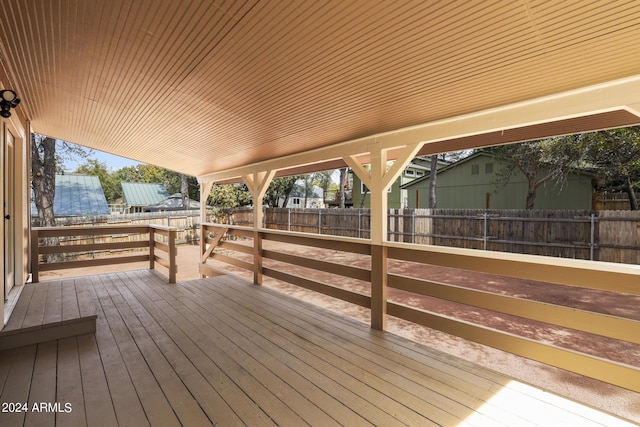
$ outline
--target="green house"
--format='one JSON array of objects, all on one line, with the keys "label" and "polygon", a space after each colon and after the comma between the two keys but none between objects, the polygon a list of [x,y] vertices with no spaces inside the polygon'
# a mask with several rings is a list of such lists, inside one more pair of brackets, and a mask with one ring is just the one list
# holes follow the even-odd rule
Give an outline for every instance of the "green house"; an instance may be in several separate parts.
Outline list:
[{"label": "green house", "polygon": [[[430,160],[429,156],[421,156],[413,159],[388,190],[388,208],[393,209],[398,209],[409,208],[409,192],[401,186],[418,179],[423,178],[429,174],[430,166]],[[353,190],[352,194],[353,208],[370,208],[370,196],[366,187],[357,175],[352,173]],[[449,164],[449,162],[438,160],[438,168],[443,167]]]},{"label": "green house", "polygon": [[[525,209],[528,184],[524,175],[518,169],[512,176],[507,184],[499,188],[496,184],[497,173],[507,164],[490,153],[478,152],[466,158],[439,169],[437,177],[436,196],[437,208],[498,209]],[[550,181],[540,186],[537,190],[534,208],[555,210],[570,209],[591,209],[594,176],[587,172],[570,173],[562,186]],[[428,208],[428,200],[430,176],[426,175],[399,187],[407,192],[408,208]]]}]

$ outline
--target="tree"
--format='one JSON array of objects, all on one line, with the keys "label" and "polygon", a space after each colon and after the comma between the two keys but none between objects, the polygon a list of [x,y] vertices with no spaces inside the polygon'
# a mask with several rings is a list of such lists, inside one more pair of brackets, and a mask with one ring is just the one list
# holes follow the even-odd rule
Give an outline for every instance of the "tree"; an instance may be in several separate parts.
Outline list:
[{"label": "tree", "polygon": [[437,204],[436,196],[437,174],[438,158],[436,154],[430,156],[430,169],[429,192],[429,209],[435,209]]},{"label": "tree", "polygon": [[278,207],[278,200],[282,197],[283,202],[281,207],[286,207],[288,202],[289,195],[293,189],[296,183],[301,177],[300,175],[293,175],[291,176],[280,177],[272,180],[265,194],[264,198],[268,206],[274,207]]},{"label": "tree", "polygon": [[190,206],[190,199],[189,195],[188,186],[187,175],[181,174],[180,173],[181,183],[180,191],[182,204],[183,209],[188,209]]},{"label": "tree", "polygon": [[211,205],[221,208],[226,208],[226,209],[249,205],[252,201],[251,195],[245,184],[213,184],[210,194]]},{"label": "tree", "polygon": [[326,206],[326,200],[327,194],[333,181],[332,180],[333,170],[324,171],[313,173],[313,184],[319,187],[323,190],[323,206]]},{"label": "tree", "polygon": [[588,161],[596,167],[604,177],[607,186],[621,188],[629,195],[630,210],[638,210],[638,201],[635,193],[640,183],[640,126],[631,126],[633,127],[622,128],[596,132],[582,135],[583,139],[588,145],[587,155]]},{"label": "tree", "polygon": [[340,200],[339,201],[339,208],[344,209],[345,207],[345,201],[346,195],[345,191],[347,186],[346,179],[348,168],[342,168],[340,169],[339,196]]},{"label": "tree", "polygon": [[32,134],[31,158],[32,187],[34,194],[34,202],[36,206],[38,214],[38,226],[55,226],[54,206],[55,188],[56,160],[56,141],[52,138],[37,134]]},{"label": "tree", "polygon": [[537,189],[547,182],[554,182],[556,186],[562,186],[569,172],[581,164],[586,152],[585,140],[578,135],[566,136],[493,147],[487,150],[497,155],[499,159],[503,159],[505,166],[496,173],[497,179],[496,184],[499,188],[505,186],[516,171],[520,171],[525,177],[528,184],[525,209],[530,210],[534,208]]},{"label": "tree", "polygon": [[116,183],[106,164],[95,159],[90,159],[75,170],[75,173],[97,176],[98,177],[108,203],[115,203],[116,199],[120,198],[122,195],[121,189],[119,183]]}]

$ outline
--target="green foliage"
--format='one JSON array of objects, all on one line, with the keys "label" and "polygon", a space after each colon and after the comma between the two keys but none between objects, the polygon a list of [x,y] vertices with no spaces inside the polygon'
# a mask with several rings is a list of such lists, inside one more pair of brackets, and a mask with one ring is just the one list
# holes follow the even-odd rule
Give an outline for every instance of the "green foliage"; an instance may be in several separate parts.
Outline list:
[{"label": "green foliage", "polygon": [[216,207],[223,208],[232,208],[250,205],[252,201],[251,195],[245,184],[222,184],[224,185],[214,184],[210,193],[209,199],[211,204]]},{"label": "green foliage", "polygon": [[588,144],[587,155],[588,161],[597,168],[604,179],[604,186],[607,188],[624,190],[629,194],[630,206],[632,210],[638,210],[638,204],[635,193],[640,187],[640,126],[630,127],[601,131],[582,135],[583,140]]},{"label": "green foliage", "polygon": [[108,203],[114,203],[118,198],[122,197],[122,193],[120,185],[113,177],[106,164],[95,159],[89,159],[75,170],[75,173],[89,175],[93,175],[98,177]]},{"label": "green foliage", "polygon": [[496,186],[500,188],[505,186],[516,171],[520,171],[528,181],[528,189],[525,209],[534,209],[537,188],[548,181],[554,182],[557,187],[561,188],[570,172],[582,164],[586,149],[586,142],[579,134],[561,137],[551,138],[493,147],[486,149],[504,161],[504,166],[496,174]]},{"label": "green foliage", "polygon": [[296,181],[303,177],[302,175],[295,175],[283,177],[273,179],[268,188],[265,194],[264,199],[265,204],[271,207],[278,207],[278,202],[280,198],[283,198],[283,207],[287,205],[289,195],[295,186]]},{"label": "green foliage", "polygon": [[320,187],[323,191],[323,201],[326,205],[326,198],[332,184],[333,184],[332,177],[334,170],[329,170],[327,171],[315,172],[312,176],[313,185]]}]

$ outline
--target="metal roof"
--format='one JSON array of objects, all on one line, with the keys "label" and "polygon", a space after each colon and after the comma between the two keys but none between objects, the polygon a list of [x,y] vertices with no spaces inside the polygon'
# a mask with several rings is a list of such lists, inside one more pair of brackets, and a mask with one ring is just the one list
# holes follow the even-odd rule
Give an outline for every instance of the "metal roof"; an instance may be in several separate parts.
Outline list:
[{"label": "metal roof", "polygon": [[[640,3],[634,0],[590,1],[413,1],[335,0],[331,1],[121,0],[3,0],[0,5],[0,62],[22,101],[20,107],[36,132],[196,176],[201,176],[341,143],[403,128],[457,117],[640,75]],[[475,126],[493,131],[486,138],[475,140],[453,120],[444,133],[428,132],[428,138],[459,138],[442,149],[454,149],[538,137],[578,130],[639,123],[636,112],[614,111],[604,103],[610,88],[604,88],[589,106],[580,101],[569,106],[547,99],[541,109],[564,108],[567,113],[555,126],[543,127],[560,112],[542,119],[520,112],[536,127],[534,135],[486,119]],[[577,110],[593,113],[596,117],[577,118]],[[635,96],[628,89],[621,96]]]},{"label": "metal roof", "polygon": [[147,206],[154,205],[170,197],[164,185],[165,184],[150,183],[122,182],[121,185],[123,192],[123,201],[128,206]]},{"label": "metal roof", "polygon": [[[62,216],[107,215],[110,211],[105,196],[98,177],[85,175],[71,174],[55,175],[54,215],[58,217]],[[32,216],[37,216],[37,209],[33,201],[31,204],[31,212]]]},{"label": "metal roof", "polygon": [[181,210],[187,209],[196,210],[200,210],[200,202],[189,198],[188,206],[183,208],[182,197],[180,193],[175,193],[167,198],[155,204],[146,207],[146,210],[151,211],[158,211]]}]

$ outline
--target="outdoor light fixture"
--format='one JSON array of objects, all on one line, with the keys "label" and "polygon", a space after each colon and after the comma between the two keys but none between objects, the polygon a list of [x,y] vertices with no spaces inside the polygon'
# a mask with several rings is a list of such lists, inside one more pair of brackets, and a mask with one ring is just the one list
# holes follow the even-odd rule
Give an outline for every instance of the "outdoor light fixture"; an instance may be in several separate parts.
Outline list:
[{"label": "outdoor light fixture", "polygon": [[20,103],[20,99],[18,99],[15,91],[11,90],[0,90],[0,116],[4,118],[9,118],[11,115],[10,109],[16,107]]}]

